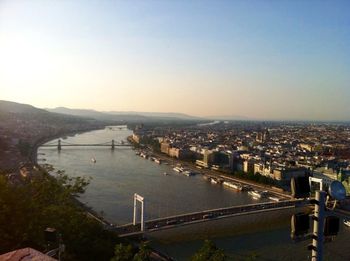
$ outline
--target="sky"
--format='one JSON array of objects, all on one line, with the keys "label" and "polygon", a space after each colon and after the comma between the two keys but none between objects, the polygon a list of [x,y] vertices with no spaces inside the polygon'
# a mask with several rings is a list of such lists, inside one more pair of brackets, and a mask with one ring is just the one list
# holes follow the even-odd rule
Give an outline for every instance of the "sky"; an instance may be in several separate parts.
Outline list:
[{"label": "sky", "polygon": [[254,119],[285,120],[350,120],[350,1],[283,0],[259,1],[218,0],[214,1],[176,0],[126,0],[120,1],[60,0],[0,0],[0,99],[30,104],[42,108],[66,107],[92,109],[103,111],[126,111],[179,112],[197,116],[236,115]]}]

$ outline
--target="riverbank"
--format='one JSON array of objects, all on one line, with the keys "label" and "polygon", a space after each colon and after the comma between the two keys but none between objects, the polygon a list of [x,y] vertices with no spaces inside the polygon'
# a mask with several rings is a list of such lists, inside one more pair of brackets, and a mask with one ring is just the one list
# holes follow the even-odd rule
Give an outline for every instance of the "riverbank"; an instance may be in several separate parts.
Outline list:
[{"label": "riverbank", "polygon": [[[153,151],[148,148],[142,150],[146,150],[152,155],[173,166],[180,165],[192,171],[200,174],[204,176],[211,177],[222,180],[241,184],[246,185],[258,190],[262,190],[267,191],[272,194],[276,196],[288,199],[291,199],[291,195],[281,189],[272,186],[259,183],[249,180],[245,179],[241,179],[225,173],[219,171],[208,169],[198,169],[194,163],[173,158],[161,153]],[[138,148],[133,140],[129,136],[128,140],[133,144],[135,148]]]}]

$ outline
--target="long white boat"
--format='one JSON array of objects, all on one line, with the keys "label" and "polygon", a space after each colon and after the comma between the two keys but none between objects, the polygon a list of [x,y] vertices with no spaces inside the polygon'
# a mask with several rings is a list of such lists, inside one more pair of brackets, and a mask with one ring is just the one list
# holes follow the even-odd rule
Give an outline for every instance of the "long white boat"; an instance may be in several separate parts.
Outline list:
[{"label": "long white boat", "polygon": [[180,173],[183,172],[183,168],[181,167],[174,167],[173,170]]},{"label": "long white boat", "polygon": [[224,185],[228,187],[236,190],[241,191],[243,190],[243,186],[240,184],[230,182],[224,181],[223,184]]},{"label": "long white boat", "polygon": [[277,197],[269,196],[271,197],[267,197],[271,200],[274,201],[279,202],[281,199]]},{"label": "long white boat", "polygon": [[259,199],[265,197],[266,197],[267,192],[265,191],[260,191],[252,190],[254,191],[250,191],[247,193],[253,197],[253,198],[257,198]]},{"label": "long white boat", "polygon": [[195,173],[189,170],[185,170],[184,169],[183,174],[189,177],[190,176],[194,176],[195,174]]}]

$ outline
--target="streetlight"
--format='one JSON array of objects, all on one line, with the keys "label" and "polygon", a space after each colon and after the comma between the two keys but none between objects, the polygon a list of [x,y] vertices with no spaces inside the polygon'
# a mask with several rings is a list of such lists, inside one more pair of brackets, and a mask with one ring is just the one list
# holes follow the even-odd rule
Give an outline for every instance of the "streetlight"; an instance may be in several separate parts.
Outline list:
[{"label": "streetlight", "polygon": [[[336,236],[339,230],[339,218],[326,209],[326,198],[328,195],[336,200],[331,210],[334,210],[337,200],[341,200],[345,199],[346,191],[343,185],[338,181],[333,181],[330,185],[328,193],[322,190],[322,180],[319,180],[321,190],[316,190],[315,199],[310,201],[315,203],[313,221],[313,225],[312,244],[309,248],[312,252],[312,261],[322,261],[323,257],[323,246],[324,236]],[[292,178],[291,183],[292,195],[296,198],[307,198],[310,194],[310,184],[307,177],[298,177],[296,178]],[[292,216],[292,237],[304,235],[307,233],[308,219],[304,213],[299,213]]]},{"label": "streetlight", "polygon": [[61,234],[57,232],[58,231],[54,228],[46,228],[44,232],[45,234],[45,239],[47,242],[48,250],[51,246],[51,244],[55,244],[57,246],[57,242],[58,243],[58,247],[52,249],[45,253],[46,255],[51,256],[51,257],[56,255],[58,251],[58,260],[60,261],[61,259],[61,255],[65,250],[65,246],[62,242]]}]

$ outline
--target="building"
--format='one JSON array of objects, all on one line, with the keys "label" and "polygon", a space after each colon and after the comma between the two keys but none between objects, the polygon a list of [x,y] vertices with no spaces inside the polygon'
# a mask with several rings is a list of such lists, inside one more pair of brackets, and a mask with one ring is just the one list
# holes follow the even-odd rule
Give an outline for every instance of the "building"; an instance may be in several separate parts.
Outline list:
[{"label": "building", "polygon": [[278,168],[274,168],[272,172],[274,179],[280,181],[281,183],[281,185],[289,185],[292,178],[292,177],[296,177],[305,176],[306,174],[306,169],[302,168],[292,168],[276,167]]},{"label": "building", "polygon": [[243,172],[248,173],[248,172],[252,173],[256,173],[254,171],[254,161],[252,160],[244,160],[243,163]]},{"label": "building", "polygon": [[162,153],[169,154],[169,150],[171,146],[169,142],[164,141],[160,143],[160,148]]},{"label": "building", "polygon": [[26,248],[20,249],[0,255],[0,260],[5,261],[57,261],[57,260],[34,249],[28,247]]},{"label": "building", "polygon": [[134,142],[139,143],[140,143],[141,138],[140,135],[133,133],[132,138]]}]

